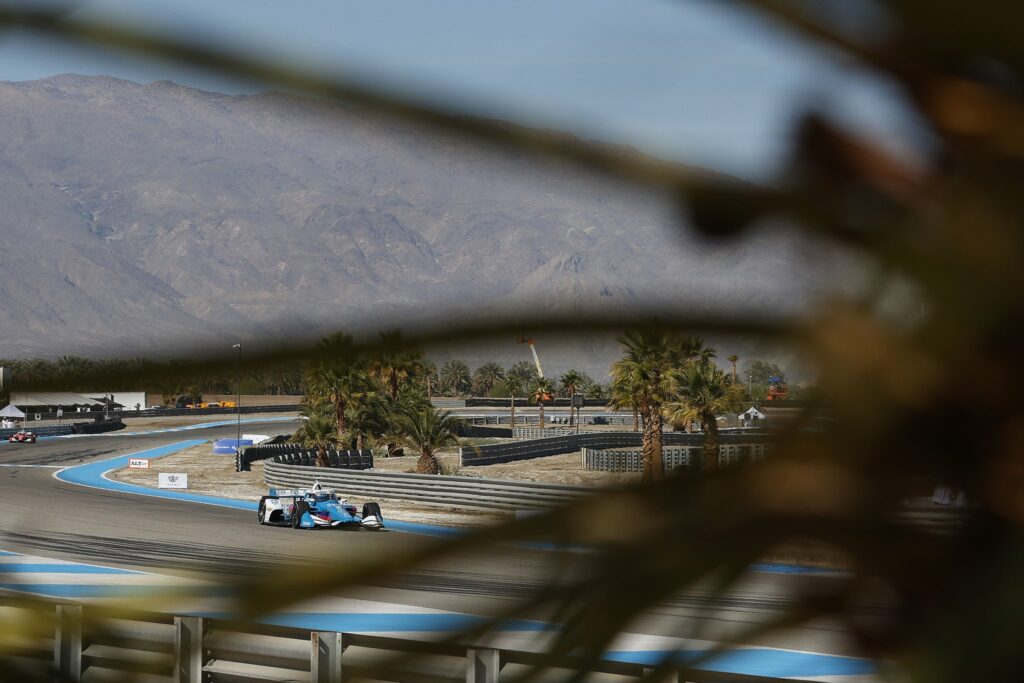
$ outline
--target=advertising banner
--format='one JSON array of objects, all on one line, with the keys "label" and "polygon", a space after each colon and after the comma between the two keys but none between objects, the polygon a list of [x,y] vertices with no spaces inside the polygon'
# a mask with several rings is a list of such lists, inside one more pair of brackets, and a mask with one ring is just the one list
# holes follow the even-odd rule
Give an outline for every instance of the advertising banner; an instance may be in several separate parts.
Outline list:
[{"label": "advertising banner", "polygon": [[158,488],[177,489],[187,489],[187,474],[181,473],[158,473]]}]

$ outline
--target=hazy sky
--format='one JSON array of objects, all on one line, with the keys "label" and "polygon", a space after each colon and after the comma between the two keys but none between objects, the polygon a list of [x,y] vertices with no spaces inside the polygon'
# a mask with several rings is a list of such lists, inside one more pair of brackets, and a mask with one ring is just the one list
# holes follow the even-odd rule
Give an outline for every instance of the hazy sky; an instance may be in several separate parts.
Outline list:
[{"label": "hazy sky", "polygon": [[[346,69],[381,86],[411,89],[420,97],[454,99],[473,112],[576,131],[582,135],[631,144],[649,152],[756,178],[777,164],[785,151],[793,113],[812,102],[828,107],[850,124],[870,131],[898,149],[918,134],[898,103],[898,92],[866,75],[838,65],[819,50],[798,43],[786,33],[719,0],[121,0],[95,0],[79,11],[126,21],[137,21],[167,32],[187,32],[265,55],[277,54],[329,70]],[[0,80],[28,80],[61,73],[107,74],[144,82],[163,79],[231,93],[253,88],[174,67],[99,54],[30,36],[0,34]]]}]

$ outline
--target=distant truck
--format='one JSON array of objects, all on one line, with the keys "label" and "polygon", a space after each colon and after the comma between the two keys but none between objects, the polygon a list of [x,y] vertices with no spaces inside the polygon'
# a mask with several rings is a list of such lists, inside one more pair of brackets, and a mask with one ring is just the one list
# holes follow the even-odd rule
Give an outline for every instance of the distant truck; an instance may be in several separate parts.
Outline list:
[{"label": "distant truck", "polygon": [[220,408],[237,408],[237,401],[208,402],[202,401],[198,403],[192,402],[186,397],[180,397],[176,403],[176,408],[193,409]]}]

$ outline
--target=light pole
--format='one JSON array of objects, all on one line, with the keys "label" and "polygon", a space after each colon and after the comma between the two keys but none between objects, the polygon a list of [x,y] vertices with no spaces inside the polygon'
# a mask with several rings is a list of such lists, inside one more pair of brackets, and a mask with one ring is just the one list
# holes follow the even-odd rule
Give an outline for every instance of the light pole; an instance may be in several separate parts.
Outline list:
[{"label": "light pole", "polygon": [[236,379],[236,453],[241,453],[240,434],[240,393],[241,371],[241,343],[234,344],[232,348],[238,349],[238,363]]}]

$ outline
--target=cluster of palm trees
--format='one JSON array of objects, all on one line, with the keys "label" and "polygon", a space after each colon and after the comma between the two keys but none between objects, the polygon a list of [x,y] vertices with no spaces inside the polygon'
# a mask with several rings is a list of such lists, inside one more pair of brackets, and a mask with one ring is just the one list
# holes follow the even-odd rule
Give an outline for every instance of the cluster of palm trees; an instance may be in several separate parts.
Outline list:
[{"label": "cluster of palm trees", "polygon": [[556,381],[540,377],[534,365],[527,361],[519,361],[507,369],[495,362],[485,362],[474,371],[463,360],[451,359],[442,366],[431,386],[438,396],[512,396],[525,397],[540,393],[549,395],[571,397],[578,393],[584,393],[588,396],[598,398],[606,397],[607,389],[583,372],[571,368]]},{"label": "cluster of palm trees", "polygon": [[429,401],[428,387],[433,368],[419,349],[405,342],[398,332],[382,333],[378,344],[371,349],[356,344],[350,336],[339,331],[322,340],[318,348],[317,359],[303,377],[306,390],[302,404],[303,424],[294,437],[298,441],[320,448],[341,444],[347,447],[360,448],[385,443],[392,454],[400,448],[409,448],[419,454],[417,471],[436,474],[439,470],[436,452],[442,448],[459,444],[457,419],[434,408]]},{"label": "cluster of palm trees", "polygon": [[[235,393],[239,379],[237,369],[226,366],[222,373],[196,372],[188,360],[170,360],[165,363],[137,357],[128,359],[116,358],[92,359],[74,355],[64,355],[55,360],[40,358],[16,359],[0,359],[0,367],[10,369],[15,387],[49,387],[69,391],[129,391],[142,390],[163,394],[166,403],[172,403],[180,395],[199,398],[204,394]],[[303,394],[303,370],[296,365],[275,365],[256,368],[246,368],[242,381],[243,393],[278,395]]]},{"label": "cluster of palm trees", "polygon": [[611,406],[616,409],[633,411],[635,429],[642,426],[642,472],[645,481],[657,480],[665,475],[662,454],[662,432],[666,422],[677,428],[688,429],[698,423],[703,432],[702,467],[711,468],[717,466],[719,447],[717,416],[721,413],[739,406],[744,398],[743,388],[715,364],[715,349],[704,346],[702,339],[656,330],[635,330],[627,333],[618,339],[625,348],[624,357],[612,364]]}]

